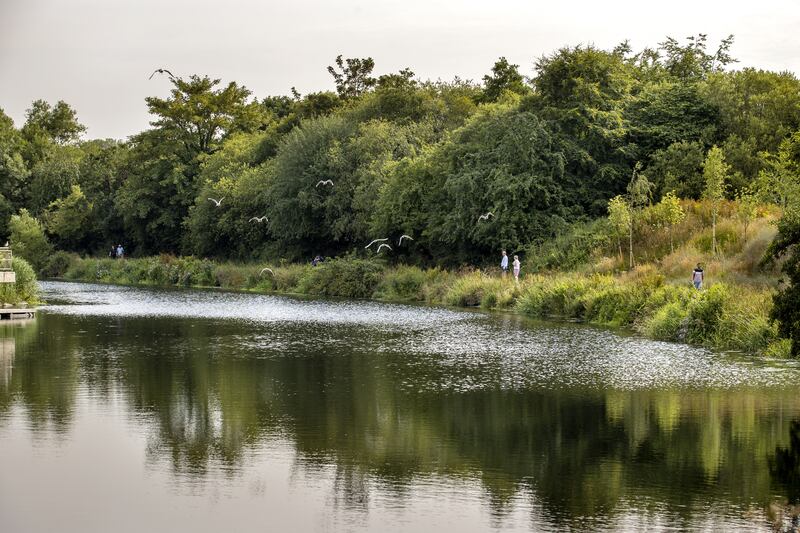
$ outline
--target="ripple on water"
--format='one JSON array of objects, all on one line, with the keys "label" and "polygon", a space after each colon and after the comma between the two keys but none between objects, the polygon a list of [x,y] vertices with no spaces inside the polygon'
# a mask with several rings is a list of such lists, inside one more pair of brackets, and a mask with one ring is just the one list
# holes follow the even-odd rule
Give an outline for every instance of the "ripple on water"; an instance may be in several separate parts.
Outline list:
[{"label": "ripple on water", "polygon": [[[43,283],[46,298],[63,303],[45,307],[48,312],[76,315],[144,317],[177,317],[244,321],[258,326],[251,333],[234,337],[240,355],[251,357],[286,357],[321,349],[330,354],[344,352],[389,357],[393,365],[417,368],[413,382],[399,382],[398,386],[411,391],[465,391],[495,388],[518,390],[537,388],[613,388],[617,389],[774,387],[795,386],[800,372],[792,363],[756,363],[751,359],[740,359],[695,347],[620,335],[607,330],[569,325],[542,324],[534,327],[509,326],[489,315],[435,308],[360,301],[312,301],[273,296],[215,291],[144,289],[76,283]],[[305,335],[297,336],[297,325],[303,325]]]}]

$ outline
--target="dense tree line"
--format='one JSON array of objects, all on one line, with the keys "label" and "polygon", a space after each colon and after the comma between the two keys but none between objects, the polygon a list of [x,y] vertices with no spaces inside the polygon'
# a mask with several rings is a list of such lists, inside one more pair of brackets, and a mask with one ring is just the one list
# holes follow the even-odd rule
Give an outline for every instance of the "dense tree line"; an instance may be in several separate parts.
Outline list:
[{"label": "dense tree line", "polygon": [[[11,235],[11,218],[37,221],[55,247],[83,253],[101,253],[120,241],[136,255],[166,252],[230,258],[301,258],[360,250],[371,238],[413,235],[415,241],[393,252],[409,261],[455,264],[482,260],[502,246],[514,250],[557,236],[570,223],[607,214],[608,200],[625,193],[636,165],[652,186],[654,202],[673,190],[680,197],[699,198],[705,189],[704,162],[715,145],[728,166],[723,193],[732,199],[758,182],[779,204],[791,196],[786,187],[796,182],[800,121],[800,83],[793,74],[750,69],[732,70],[731,37],[711,52],[703,35],[680,42],[669,37],[657,47],[634,53],[626,42],[609,51],[590,46],[567,47],[536,59],[532,79],[501,57],[480,83],[420,81],[410,69],[376,76],[372,58],[337,58],[330,68],[335,91],[256,98],[243,86],[206,77],[171,77],[172,91],[166,98],[148,97],[145,102],[153,118],[150,128],[125,140],[81,140],[84,129],[69,104],[34,101],[19,129],[0,110],[0,239]],[[495,216],[479,223],[478,216],[488,211]],[[207,198],[223,199],[219,208]],[[263,224],[249,220],[266,215]]]}]

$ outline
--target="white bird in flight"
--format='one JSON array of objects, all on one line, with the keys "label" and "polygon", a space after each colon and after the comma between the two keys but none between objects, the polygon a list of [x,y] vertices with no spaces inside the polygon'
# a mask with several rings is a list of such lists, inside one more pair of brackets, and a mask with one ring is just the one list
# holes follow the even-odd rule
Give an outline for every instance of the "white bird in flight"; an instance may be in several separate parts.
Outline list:
[{"label": "white bird in flight", "polygon": [[261,217],[252,217],[248,220],[252,222],[254,221],[257,222],[260,222],[258,223],[266,221],[268,222],[268,220],[267,216],[263,216]]},{"label": "white bird in flight", "polygon": [[218,200],[209,197],[208,200],[214,203],[216,207],[220,207],[221,203],[224,199],[224,197],[223,197]]},{"label": "white bird in flight", "polygon": [[261,270],[259,274],[261,276],[267,271],[271,273],[274,278],[274,273],[272,269],[267,267],[262,269]]},{"label": "white bird in flight", "polygon": [[479,216],[479,220],[488,220],[489,217],[493,217],[495,215],[491,212],[488,212],[484,214]]},{"label": "white bird in flight", "polygon": [[373,244],[377,242],[383,242],[388,240],[388,238],[383,238],[379,239],[375,239],[365,246],[365,249],[367,249]]},{"label": "white bird in flight", "polygon": [[414,241],[412,240],[414,240],[411,236],[403,234],[403,235],[399,238],[398,245],[401,245],[404,238],[407,239]]},{"label": "white bird in flight", "polygon": [[321,185],[329,185],[333,186],[334,184],[332,180],[330,179],[326,180],[321,180],[318,182],[317,183],[315,187],[319,187]]},{"label": "white bird in flight", "polygon": [[376,252],[376,253],[380,253],[380,252],[383,247],[386,247],[390,250],[392,250],[391,246],[387,244],[383,243],[384,244],[380,244]]}]

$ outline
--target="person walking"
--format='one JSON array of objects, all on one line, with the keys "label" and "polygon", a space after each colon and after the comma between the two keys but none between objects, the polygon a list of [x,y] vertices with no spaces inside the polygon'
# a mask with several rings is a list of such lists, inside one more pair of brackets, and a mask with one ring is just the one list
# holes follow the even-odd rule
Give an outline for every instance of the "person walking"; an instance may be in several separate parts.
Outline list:
[{"label": "person walking", "polygon": [[508,262],[509,264],[508,257],[506,251],[507,250],[502,250],[502,257],[500,267],[501,265],[502,275],[504,278],[508,271]]},{"label": "person walking", "polygon": [[513,268],[513,274],[516,282],[517,281],[518,283],[520,271],[521,265],[518,255],[514,255]]},{"label": "person walking", "polygon": [[108,256],[109,258],[114,259],[116,256],[116,249],[114,245],[112,243]]},{"label": "person walking", "polygon": [[699,262],[696,267],[692,273],[692,282],[696,290],[700,290],[702,288],[704,280],[704,271]]},{"label": "person walking", "polygon": [[124,257],[124,249],[122,245],[120,244],[118,244],[116,251],[117,258],[119,259],[123,259]]}]

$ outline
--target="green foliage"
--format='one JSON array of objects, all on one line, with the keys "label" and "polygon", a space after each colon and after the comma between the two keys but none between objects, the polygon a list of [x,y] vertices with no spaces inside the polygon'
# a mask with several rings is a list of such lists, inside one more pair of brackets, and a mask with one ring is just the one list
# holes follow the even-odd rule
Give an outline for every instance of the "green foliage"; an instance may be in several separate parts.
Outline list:
[{"label": "green foliage", "polygon": [[484,88],[483,94],[481,97],[481,102],[497,102],[505,92],[514,93],[520,95],[525,95],[531,92],[530,86],[526,85],[523,77],[519,72],[519,65],[510,64],[505,57],[500,57],[495,63],[490,74],[483,76]]},{"label": "green foliage", "polygon": [[705,150],[703,144],[699,142],[680,141],[672,144],[666,148],[654,152],[651,156],[647,172],[653,180],[656,190],[661,193],[674,190],[677,196],[683,198],[699,199],[704,189],[703,166],[705,155]]},{"label": "green foliage", "polygon": [[40,271],[41,276],[46,279],[51,278],[59,278],[63,277],[72,265],[79,260],[79,256],[76,254],[64,251],[57,251],[48,257],[44,267]]},{"label": "green foliage", "polygon": [[709,151],[706,157],[703,168],[703,173],[705,181],[705,188],[703,193],[703,197],[711,202],[712,208],[712,253],[717,253],[716,226],[716,220],[719,208],[719,203],[724,197],[726,185],[725,181],[727,177],[729,166],[725,163],[723,151],[714,145]]},{"label": "green foliage", "polygon": [[363,58],[351,58],[343,59],[341,54],[335,58],[336,67],[330,66],[327,67],[328,72],[333,76],[337,92],[340,97],[344,99],[353,98],[360,96],[374,86],[378,81],[371,75],[375,65],[374,61],[371,57]]},{"label": "green foliage", "polygon": [[31,265],[26,261],[19,257],[13,257],[12,262],[12,269],[15,273],[16,281],[13,285],[6,283],[0,284],[0,304],[10,304],[14,305],[24,302],[31,304],[36,304],[39,300],[39,289],[35,273]]},{"label": "green foliage", "polygon": [[531,272],[539,272],[544,270],[565,271],[575,269],[590,262],[593,256],[597,251],[606,249],[612,241],[617,245],[619,236],[627,234],[627,226],[622,227],[620,234],[614,225],[619,222],[612,221],[610,216],[609,220],[598,219],[591,222],[581,222],[570,225],[567,230],[558,232],[554,238],[538,243],[531,244],[526,250],[526,271]]},{"label": "green foliage", "polygon": [[44,215],[45,227],[51,235],[56,237],[55,243],[59,248],[75,250],[86,250],[87,246],[92,240],[92,233],[91,222],[93,205],[85,196],[79,185],[73,185],[69,195],[51,203]]},{"label": "green foliage", "polygon": [[786,213],[779,223],[779,233],[768,252],[772,259],[785,258],[781,268],[783,273],[787,278],[779,291],[774,298],[774,306],[770,315],[779,322],[779,333],[784,337],[792,339],[791,353],[794,358],[800,355],[800,215],[797,209],[792,209]]},{"label": "green foliage", "polygon": [[38,271],[44,266],[51,252],[52,248],[45,235],[41,223],[31,215],[27,210],[23,209],[18,214],[12,216],[9,225],[11,246],[14,255],[24,259]]},{"label": "green foliage", "polygon": [[376,295],[381,299],[400,301],[425,301],[424,287],[426,280],[426,272],[418,267],[414,266],[399,266],[396,268],[385,271],[379,287],[376,291]]},{"label": "green foliage", "polygon": [[299,284],[300,292],[317,295],[354,298],[370,298],[381,280],[381,266],[371,261],[356,259],[332,259],[324,262],[306,272]]}]

